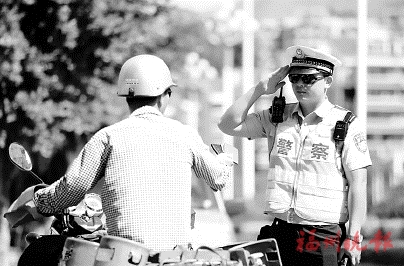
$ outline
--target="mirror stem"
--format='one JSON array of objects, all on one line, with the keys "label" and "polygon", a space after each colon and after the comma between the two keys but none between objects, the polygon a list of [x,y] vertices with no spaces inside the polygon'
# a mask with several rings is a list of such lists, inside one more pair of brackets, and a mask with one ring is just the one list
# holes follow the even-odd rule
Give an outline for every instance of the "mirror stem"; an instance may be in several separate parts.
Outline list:
[{"label": "mirror stem", "polygon": [[36,175],[33,171],[29,171],[33,176],[43,184],[45,184],[43,180],[40,178],[38,178],[40,177]]}]

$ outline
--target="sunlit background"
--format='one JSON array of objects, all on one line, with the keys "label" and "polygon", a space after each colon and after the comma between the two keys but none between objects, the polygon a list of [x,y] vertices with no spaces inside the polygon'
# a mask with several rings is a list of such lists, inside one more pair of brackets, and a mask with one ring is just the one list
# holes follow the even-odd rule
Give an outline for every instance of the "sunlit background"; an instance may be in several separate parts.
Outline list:
[{"label": "sunlit background", "polygon": [[[213,235],[223,242],[255,240],[260,228],[270,220],[263,214],[268,154],[266,139],[251,141],[223,135],[216,125],[224,110],[238,97],[277,68],[289,63],[283,52],[288,46],[299,44],[324,49],[343,61],[343,66],[336,69],[334,83],[328,94],[331,102],[352,110],[365,123],[373,165],[368,172],[368,217],[362,233],[368,241],[380,230],[385,235],[391,233],[390,238],[394,247],[376,253],[372,245],[364,254],[361,265],[402,265],[404,250],[404,185],[404,1],[400,0],[222,0],[201,1],[193,0],[125,0],[52,0],[5,0],[0,3],[0,83],[2,94],[0,105],[0,177],[1,201],[4,212],[25,188],[36,183],[29,175],[16,169],[9,161],[7,153],[9,144],[17,140],[28,149],[33,159],[35,172],[49,184],[62,175],[85,142],[98,130],[127,116],[128,112],[124,99],[116,97],[116,83],[120,67],[127,58],[142,53],[153,53],[164,59],[172,70],[174,79],[180,86],[173,91],[172,100],[165,114],[197,129],[206,143],[229,143],[239,148],[240,164],[234,167],[233,181],[220,195],[195,198],[195,204],[201,206],[200,227],[213,232],[218,223],[204,220],[203,209],[218,207],[234,232]],[[14,265],[25,245],[23,236],[32,229],[46,234],[48,220],[11,230],[3,217],[0,221],[0,265]],[[252,109],[259,110],[270,106],[272,97],[262,97]],[[284,88],[288,103],[295,100],[288,83]]]}]

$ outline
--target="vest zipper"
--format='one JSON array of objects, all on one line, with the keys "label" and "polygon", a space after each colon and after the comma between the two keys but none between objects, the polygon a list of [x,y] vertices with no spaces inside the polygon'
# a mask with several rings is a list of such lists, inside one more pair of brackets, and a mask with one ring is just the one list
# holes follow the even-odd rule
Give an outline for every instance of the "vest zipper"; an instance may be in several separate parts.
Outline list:
[{"label": "vest zipper", "polygon": [[304,140],[299,142],[301,143],[300,144],[299,149],[297,154],[296,163],[296,172],[293,184],[292,191],[292,196],[290,208],[295,208],[296,199],[297,193],[297,184],[299,176],[300,170],[301,160],[304,144]]}]

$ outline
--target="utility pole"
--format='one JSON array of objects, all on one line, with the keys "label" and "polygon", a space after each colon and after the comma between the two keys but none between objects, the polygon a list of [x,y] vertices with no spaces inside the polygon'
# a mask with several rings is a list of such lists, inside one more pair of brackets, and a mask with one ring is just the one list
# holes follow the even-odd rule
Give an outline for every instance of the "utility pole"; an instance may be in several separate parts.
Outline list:
[{"label": "utility pole", "polygon": [[367,37],[367,16],[368,11],[367,4],[367,0],[358,0],[357,3],[358,15],[358,19],[357,23],[358,27],[357,50],[357,73],[356,98],[355,96],[356,104],[356,113],[364,126],[363,128],[367,131],[367,100],[368,96],[367,65],[368,42]]},{"label": "utility pole", "polygon": [[[243,8],[245,21],[243,27],[242,57],[242,93],[245,93],[254,86],[254,75],[255,71],[254,62],[254,34],[255,30],[253,25],[254,23],[254,0],[243,0]],[[245,200],[250,200],[254,199],[255,193],[255,142],[242,137],[241,165],[242,167],[242,178],[243,196]]]}]

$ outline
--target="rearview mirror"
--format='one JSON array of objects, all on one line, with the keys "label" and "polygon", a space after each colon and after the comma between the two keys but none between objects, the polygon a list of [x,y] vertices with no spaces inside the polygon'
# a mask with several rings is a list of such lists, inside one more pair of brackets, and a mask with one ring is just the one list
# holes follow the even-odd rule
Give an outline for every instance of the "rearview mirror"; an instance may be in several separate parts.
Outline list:
[{"label": "rearview mirror", "polygon": [[43,180],[36,175],[32,170],[32,162],[30,156],[23,146],[16,142],[14,142],[10,144],[9,149],[9,155],[10,159],[14,165],[16,165],[20,170],[27,171],[39,181],[44,184]]},{"label": "rearview mirror", "polygon": [[9,149],[9,156],[12,162],[20,169],[24,171],[31,171],[32,169],[32,164],[30,156],[23,146],[18,143],[14,142],[10,144]]}]

